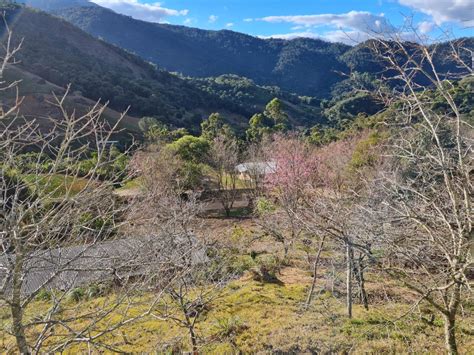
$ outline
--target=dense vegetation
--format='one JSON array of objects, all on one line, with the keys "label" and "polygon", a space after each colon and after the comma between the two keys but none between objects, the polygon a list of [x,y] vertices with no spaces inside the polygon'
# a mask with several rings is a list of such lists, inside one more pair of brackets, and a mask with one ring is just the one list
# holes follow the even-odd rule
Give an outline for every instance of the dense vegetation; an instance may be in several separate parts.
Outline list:
[{"label": "dense vegetation", "polygon": [[[8,20],[25,38],[25,47],[17,46],[18,38],[7,26],[2,27],[0,80],[0,351],[7,353],[157,352],[172,353],[437,353],[466,354],[473,348],[474,303],[472,298],[473,234],[473,73],[470,56],[457,55],[456,41],[451,52],[462,70],[443,74],[446,45],[439,45],[439,52],[412,43],[377,41],[370,44],[373,57],[386,56],[391,62],[386,79],[353,63],[351,75],[331,86],[330,97],[322,100],[285,93],[277,87],[257,86],[253,80],[230,74],[209,78],[189,78],[161,71],[131,54],[99,40],[56,18],[7,3]],[[126,96],[140,105],[135,113],[147,116],[133,119],[145,139],[135,146],[116,141],[115,131],[101,106],[85,98],[106,95],[118,109]],[[293,46],[310,46],[313,41],[287,41]],[[31,110],[31,96],[38,99],[40,111]],[[73,80],[73,92],[62,89],[70,76]],[[63,0],[47,3],[57,9]],[[426,63],[442,63],[427,70]],[[58,90],[58,95],[47,94],[47,90]],[[47,107],[56,107],[55,116]],[[312,116],[320,118],[316,126]]]},{"label": "dense vegetation", "polygon": [[[340,44],[331,44],[323,41],[302,39],[293,41],[273,40],[265,40],[231,31],[207,31],[180,26],[150,23],[139,21],[98,6],[70,7],[53,12],[89,33],[136,53],[142,57],[159,65],[170,71],[177,71],[187,75],[200,77],[215,76],[223,74],[234,74],[251,78],[259,84],[268,85],[277,85],[286,90],[312,96],[328,96],[331,84],[338,81],[338,77],[334,75],[334,71],[342,70],[346,67],[339,61],[334,59],[350,47]],[[127,37],[122,36],[123,28],[127,28]],[[30,2],[34,7],[35,1]]]},{"label": "dense vegetation", "polygon": [[[128,50],[170,71],[176,71],[193,77],[205,77],[232,74],[250,78],[260,85],[278,86],[284,90],[318,98],[329,98],[334,84],[344,80],[342,73],[356,71],[382,75],[385,64],[370,55],[369,42],[352,47],[338,43],[330,43],[315,39],[300,38],[289,41],[276,39],[262,39],[227,30],[209,31],[181,26],[145,22],[115,13],[110,10],[85,1],[57,0],[46,7],[42,0],[28,0],[26,3],[52,12],[63,18],[89,33]],[[448,54],[450,48],[450,44],[442,44],[435,64],[439,66],[441,72],[455,71],[460,69]],[[472,38],[466,47],[473,47]]]},{"label": "dense vegetation", "polygon": [[136,56],[103,41],[96,39],[64,21],[45,13],[25,8],[8,11],[8,18],[15,33],[15,41],[25,38],[22,49],[18,56],[21,61],[19,68],[36,75],[41,79],[61,87],[71,83],[73,92],[93,100],[110,101],[110,108],[121,111],[130,106],[129,114],[136,116],[153,116],[166,123],[196,130],[203,118],[214,111],[222,111],[235,126],[243,126],[252,114],[262,109],[269,100],[276,96],[292,101],[287,104],[293,108],[289,112],[295,123],[302,124],[306,121],[321,121],[318,107],[307,105],[308,101],[272,88],[259,87],[252,82],[239,78],[229,78],[224,86],[220,85],[223,79],[206,79],[195,81],[189,78],[182,78],[158,69]]}]

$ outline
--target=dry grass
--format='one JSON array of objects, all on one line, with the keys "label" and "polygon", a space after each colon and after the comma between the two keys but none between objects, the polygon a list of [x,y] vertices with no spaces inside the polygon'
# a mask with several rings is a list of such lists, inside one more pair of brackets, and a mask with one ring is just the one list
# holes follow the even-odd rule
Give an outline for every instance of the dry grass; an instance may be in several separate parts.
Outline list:
[{"label": "dry grass", "polygon": [[[418,314],[413,313],[395,322],[392,322],[406,312],[411,305],[404,303],[377,303],[367,312],[357,304],[354,310],[354,317],[351,321],[345,317],[343,303],[328,292],[323,292],[318,295],[309,310],[304,312],[301,306],[304,299],[309,279],[305,273],[298,269],[290,268],[282,270],[280,277],[282,284],[264,284],[252,281],[248,276],[229,284],[222,295],[213,305],[212,309],[200,319],[199,332],[203,344],[202,353],[235,353],[239,351],[253,353],[274,351],[285,352],[304,352],[405,353],[440,353],[444,352],[442,322],[437,317],[432,325],[422,320]],[[124,328],[113,335],[106,335],[103,340],[107,343],[118,347],[127,352],[152,352],[159,348],[183,351],[189,350],[189,344],[185,330],[164,322],[149,317]],[[459,342],[461,353],[467,353],[474,348],[474,340],[472,333],[474,319],[470,308],[461,319],[458,326]],[[78,303],[79,311],[91,310],[99,304],[106,301],[104,297]],[[4,333],[0,337],[0,351],[5,352],[13,349],[13,339]],[[47,302],[39,301],[32,304],[27,317],[33,317],[35,313],[47,309]],[[66,353],[75,353],[86,349],[79,346],[71,346]],[[137,304],[145,303],[150,295],[137,296]],[[2,320],[8,322],[4,313]],[[139,311],[140,305],[135,311]]]}]

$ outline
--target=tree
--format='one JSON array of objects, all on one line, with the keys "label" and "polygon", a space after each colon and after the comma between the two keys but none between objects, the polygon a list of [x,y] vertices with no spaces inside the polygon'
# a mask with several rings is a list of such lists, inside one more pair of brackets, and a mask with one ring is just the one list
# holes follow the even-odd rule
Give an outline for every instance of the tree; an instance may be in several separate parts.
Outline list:
[{"label": "tree", "polygon": [[171,129],[168,125],[164,124],[153,117],[143,117],[139,122],[139,126],[149,144],[165,144],[170,143],[188,134],[187,130],[184,128],[175,129]]},{"label": "tree", "polygon": [[286,131],[288,127],[288,115],[283,110],[283,103],[277,98],[273,98],[266,106],[264,113],[257,113],[252,116],[249,121],[249,127],[246,132],[247,140],[251,142],[260,142],[264,136],[273,133]]},{"label": "tree", "polygon": [[201,137],[196,137],[191,135],[187,135],[182,137],[176,141],[167,145],[167,149],[177,154],[182,160],[196,164],[201,163],[205,161],[210,148],[209,142],[205,139]]},{"label": "tree", "polygon": [[252,116],[249,121],[249,127],[246,131],[246,136],[248,141],[253,142],[259,142],[265,134],[270,132],[270,127],[265,124],[266,117],[261,113],[257,113]]},{"label": "tree", "polygon": [[274,98],[267,104],[265,108],[264,115],[272,120],[273,120],[273,131],[283,131],[287,129],[288,121],[288,116],[283,110],[283,104],[278,98]]},{"label": "tree", "polygon": [[232,130],[229,125],[225,124],[222,118],[219,113],[212,113],[208,118],[201,123],[201,137],[205,139],[210,142],[211,142],[219,136],[223,135],[226,136],[232,136],[233,134]]},{"label": "tree", "polygon": [[[472,51],[464,50],[462,40],[451,44],[451,54],[458,62],[460,73],[441,73],[437,65],[436,52],[421,44],[411,44],[411,49],[397,37],[390,42],[374,41],[372,49],[375,55],[383,60],[389,70],[396,72],[397,86],[393,96],[383,97],[389,102],[395,102],[392,119],[393,133],[386,153],[389,160],[375,187],[378,211],[374,211],[375,220],[384,222],[382,226],[385,255],[391,262],[385,271],[419,295],[418,303],[426,301],[443,317],[446,348],[450,354],[457,354],[456,329],[456,318],[464,297],[464,292],[472,293],[466,273],[473,263],[472,248],[473,244],[472,207],[473,186],[471,181],[474,157],[472,146],[473,128],[469,116],[463,114],[453,95],[453,82],[463,75],[472,75],[471,57]],[[437,109],[434,105],[433,96],[442,101],[444,109]],[[420,79],[431,83],[431,88],[422,88],[418,83]]]},{"label": "tree", "polygon": [[268,209],[260,209],[260,223],[264,230],[284,245],[284,255],[286,258],[292,245],[302,236],[303,230],[301,223],[293,217],[298,211],[305,192],[306,186],[314,173],[314,161],[311,148],[295,136],[291,136],[275,135],[273,140],[266,148],[266,155],[269,160],[265,164],[269,164],[264,182],[266,191],[268,198],[276,200],[276,207]]},{"label": "tree", "polygon": [[172,322],[186,331],[193,353],[197,354],[201,346],[206,345],[206,340],[200,336],[199,324],[203,319],[204,314],[210,309],[215,299],[220,296],[223,288],[232,275],[225,271],[225,262],[220,255],[218,245],[208,237],[209,233],[204,236],[199,236],[196,230],[202,227],[199,217],[203,210],[203,204],[197,198],[196,194],[190,194],[186,199],[182,198],[180,191],[166,188],[157,181],[155,186],[134,203],[129,212],[128,219],[132,221],[134,234],[139,237],[152,235],[153,242],[161,246],[160,254],[160,259],[166,266],[166,272],[150,272],[147,279],[148,286],[158,294],[155,298],[157,302],[151,313],[152,318]]},{"label": "tree", "polygon": [[238,174],[236,167],[239,161],[239,150],[236,138],[230,138],[220,135],[213,140],[209,155],[209,162],[215,178],[218,190],[218,198],[221,202],[227,216],[230,216],[231,211],[238,194],[236,183],[238,178]]},{"label": "tree", "polygon": [[[122,218],[128,207],[118,202],[113,193],[113,187],[122,177],[101,175],[101,167],[115,164],[120,155],[111,154],[104,143],[110,141],[121,119],[112,127],[101,117],[106,107],[97,103],[85,112],[70,110],[66,105],[69,87],[63,96],[53,96],[52,125],[47,129],[30,120],[20,116],[22,101],[18,93],[18,82],[4,82],[4,75],[20,47],[13,46],[13,34],[4,21],[5,43],[2,47],[0,71],[1,91],[13,91],[13,103],[0,110],[0,301],[10,312],[9,318],[3,320],[3,329],[16,340],[16,350],[22,354],[63,351],[73,344],[83,344],[90,349],[116,351],[120,349],[104,342],[103,338],[127,324],[150,314],[155,303],[142,304],[143,308],[138,312],[130,312],[133,291],[143,286],[137,279],[138,275],[159,274],[163,264],[154,256],[157,250],[145,239],[127,239],[121,234]],[[98,282],[101,289],[114,294],[91,310],[81,309],[77,303],[84,292],[80,290]],[[84,177],[80,175],[82,161],[91,151],[97,155]],[[48,308],[31,310],[37,297],[47,300]],[[22,164],[22,155],[29,150],[39,154],[27,164]],[[43,164],[43,155],[48,157],[48,164]],[[131,279],[135,279],[133,288],[128,286]],[[31,311],[35,317],[27,316]]]},{"label": "tree", "polygon": [[[319,247],[323,247],[326,240],[342,247],[345,255],[346,287],[346,304],[348,317],[352,317],[353,291],[353,279],[355,275],[359,287],[361,302],[368,308],[367,297],[364,285],[363,266],[362,261],[366,258],[371,256],[371,244],[373,236],[373,231],[365,227],[365,220],[363,216],[363,211],[358,207],[364,202],[364,192],[351,169],[351,162],[355,148],[360,137],[351,137],[320,148],[315,152],[314,174],[312,179],[305,185],[305,193],[302,206],[297,209],[294,216],[304,227],[310,235],[319,237]],[[315,277],[307,299],[307,306],[310,303],[314,289]],[[318,256],[313,265],[315,271],[317,268]],[[356,252],[360,254],[358,258],[353,257]],[[357,258],[359,263],[354,262]]]}]

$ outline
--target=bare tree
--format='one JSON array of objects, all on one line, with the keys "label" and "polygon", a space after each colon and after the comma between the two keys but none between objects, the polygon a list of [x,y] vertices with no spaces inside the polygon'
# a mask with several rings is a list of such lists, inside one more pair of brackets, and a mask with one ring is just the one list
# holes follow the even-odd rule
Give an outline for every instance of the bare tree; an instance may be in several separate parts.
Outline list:
[{"label": "bare tree", "polygon": [[[21,353],[59,352],[74,344],[81,344],[89,349],[119,350],[103,340],[106,335],[113,334],[121,327],[150,313],[156,302],[147,303],[139,315],[130,311],[136,303],[133,293],[141,286],[128,287],[128,283],[147,274],[149,269],[157,270],[164,264],[155,257],[149,240],[127,239],[120,233],[124,214],[127,208],[114,197],[113,188],[120,178],[103,176],[103,170],[118,158],[109,152],[108,144],[125,114],[112,126],[101,117],[106,107],[96,103],[87,112],[81,113],[68,109],[67,100],[68,89],[62,97],[54,95],[50,103],[56,109],[57,115],[47,118],[50,128],[40,128],[36,120],[26,120],[18,114],[23,100],[18,93],[18,82],[7,83],[2,81],[0,119],[0,304],[9,310],[10,318],[4,322],[4,330],[16,340],[17,351]],[[84,309],[70,299],[78,297],[78,288],[98,283],[111,285],[111,296],[92,310]],[[0,79],[14,62],[21,43],[15,46],[12,33],[5,21],[6,41],[1,56]],[[34,301],[40,296],[48,300],[48,309],[34,309]],[[7,91],[13,92],[11,100],[4,99]],[[35,317],[25,317],[30,311]],[[112,314],[116,321],[109,321]]]},{"label": "bare tree", "polygon": [[[392,96],[384,97],[392,104],[392,138],[386,150],[389,160],[388,165],[376,185],[382,200],[375,217],[383,223],[386,256],[392,260],[385,271],[420,295],[418,302],[427,301],[444,317],[446,350],[452,354],[458,353],[456,339],[456,317],[465,294],[472,293],[466,273],[473,263],[472,205],[473,187],[471,179],[474,159],[472,144],[474,135],[472,120],[464,109],[457,93],[461,85],[458,79],[464,75],[472,75],[471,51],[463,49],[463,41],[451,41],[452,56],[443,53],[446,60],[456,60],[459,64],[457,73],[443,73],[438,69],[440,45],[428,47],[422,44],[406,44],[397,37],[389,41],[373,41],[373,52],[386,63],[387,69],[394,73],[394,91]],[[429,86],[421,86],[420,82],[428,82]]]},{"label": "bare tree", "polygon": [[311,148],[296,136],[287,136],[275,135],[272,141],[265,147],[266,155],[269,159],[269,164],[273,164],[270,171],[265,174],[265,182],[266,200],[260,199],[258,212],[260,217],[258,222],[264,231],[283,245],[285,259],[292,247],[303,235],[304,229],[299,220],[294,217],[298,211],[305,193],[306,188],[314,172],[314,162]]},{"label": "bare tree", "polygon": [[225,211],[226,216],[230,216],[231,211],[238,194],[236,183],[238,179],[238,174],[236,167],[239,161],[239,150],[237,142],[235,138],[222,135],[218,135],[213,141],[209,154],[210,165],[212,167],[218,190],[218,197]]},{"label": "bare tree", "polygon": [[[370,243],[371,233],[364,227],[364,223],[357,206],[362,199],[361,191],[357,188],[357,180],[350,168],[350,162],[356,144],[360,137],[355,137],[333,143],[316,151],[315,177],[307,184],[303,204],[294,216],[301,222],[311,235],[319,236],[321,249],[326,241],[333,245],[339,245],[344,248],[346,271],[346,303],[348,316],[352,318],[353,290],[353,280],[355,275],[358,283],[362,304],[368,309],[367,295],[365,291],[363,274],[364,268],[362,263],[357,263],[354,257],[356,251],[359,255],[358,261],[363,261],[362,255],[370,254]],[[313,277],[313,283],[308,294],[307,307],[311,301],[316,280]],[[315,262],[319,262],[319,258],[315,258]],[[315,263],[314,270],[318,267]],[[319,248],[317,254],[321,254]]]},{"label": "bare tree", "polygon": [[159,186],[149,188],[141,198],[136,200],[130,210],[128,219],[134,222],[133,229],[137,235],[153,235],[153,240],[163,246],[160,252],[160,261],[167,266],[166,272],[159,268],[160,273],[156,273],[148,277],[149,286],[158,293],[159,300],[151,315],[157,319],[173,323],[186,330],[190,345],[193,353],[197,354],[208,341],[200,333],[199,324],[203,319],[215,300],[221,295],[224,287],[232,275],[225,272],[225,261],[221,257],[220,248],[215,245],[215,241],[209,238],[207,233],[199,236],[199,232],[202,228],[202,223],[199,217],[203,210],[203,204],[198,200],[196,195],[192,194],[183,199],[179,191],[166,189],[166,184],[161,184],[160,180]]}]

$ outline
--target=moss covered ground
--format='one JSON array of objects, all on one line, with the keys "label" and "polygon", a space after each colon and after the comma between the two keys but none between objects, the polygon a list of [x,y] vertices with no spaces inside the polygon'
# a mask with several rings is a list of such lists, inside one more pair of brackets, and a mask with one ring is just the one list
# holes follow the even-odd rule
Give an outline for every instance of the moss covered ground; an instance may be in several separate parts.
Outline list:
[{"label": "moss covered ground", "polygon": [[[433,322],[427,321],[422,313],[412,312],[402,317],[412,306],[406,302],[374,303],[367,312],[360,305],[355,306],[353,319],[345,317],[343,301],[325,290],[318,293],[311,307],[305,311],[302,306],[306,295],[307,285],[305,275],[283,270],[285,283],[267,284],[256,282],[247,276],[230,283],[198,322],[198,329],[202,352],[219,354],[230,353],[282,352],[287,353],[333,353],[440,353],[444,352],[442,320],[436,317]],[[101,341],[127,352],[152,352],[159,349],[171,352],[190,351],[186,330],[173,324],[148,316],[103,337]],[[458,325],[459,346],[461,353],[470,353],[474,346],[472,309],[466,310]],[[100,297],[77,299],[71,298],[68,302],[71,308],[65,307],[63,314],[66,318],[68,312],[81,312],[85,314],[106,303],[114,296],[110,295]],[[26,316],[33,319],[36,314],[49,308],[47,299],[33,302]],[[0,352],[14,351],[14,339],[3,331],[0,336]],[[130,312],[141,313],[152,294],[136,295],[136,308]],[[72,354],[88,350],[83,345],[71,345],[65,352]],[[5,326],[8,322],[8,315],[4,307],[0,318]],[[118,313],[107,318],[107,322],[117,322],[122,315]],[[37,329],[31,329],[30,335],[34,335]]]}]

